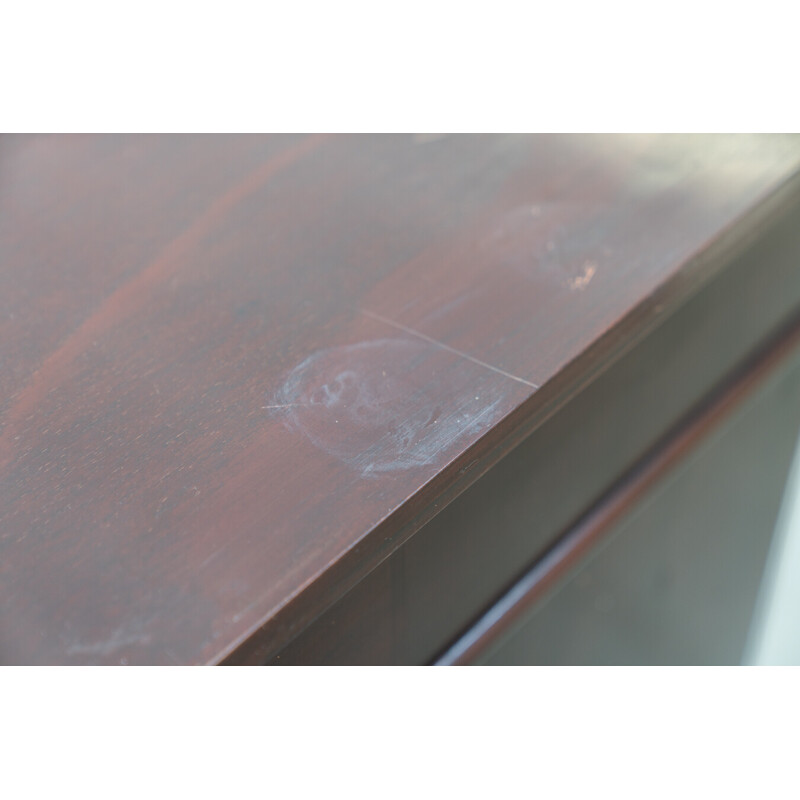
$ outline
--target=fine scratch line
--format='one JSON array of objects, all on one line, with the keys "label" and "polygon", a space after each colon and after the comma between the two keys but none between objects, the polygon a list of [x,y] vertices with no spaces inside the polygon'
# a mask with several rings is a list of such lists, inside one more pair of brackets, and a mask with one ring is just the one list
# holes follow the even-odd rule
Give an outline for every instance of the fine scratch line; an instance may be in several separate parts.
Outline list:
[{"label": "fine scratch line", "polygon": [[375,313],[361,308],[361,313],[369,317],[433,344],[470,361],[515,381],[536,389],[541,388],[536,384],[500,369],[434,339],[422,333]]},{"label": "fine scratch line", "polygon": [[318,405],[316,404],[290,403],[284,404],[270,405],[262,406],[262,409],[282,409],[294,407],[305,407],[303,408],[311,407],[311,405]]}]

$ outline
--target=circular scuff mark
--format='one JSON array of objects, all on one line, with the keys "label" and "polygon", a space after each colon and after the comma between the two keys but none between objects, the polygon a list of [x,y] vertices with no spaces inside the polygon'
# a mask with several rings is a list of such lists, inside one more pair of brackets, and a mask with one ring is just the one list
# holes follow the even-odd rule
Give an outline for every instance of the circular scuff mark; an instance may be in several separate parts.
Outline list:
[{"label": "circular scuff mark", "polygon": [[[280,417],[286,428],[304,434],[316,447],[368,475],[429,465],[439,456],[460,445],[466,446],[495,421],[500,412],[501,396],[489,397],[474,389],[483,382],[475,375],[460,388],[453,381],[472,372],[465,364],[458,364],[458,370],[434,373],[440,352],[433,344],[409,339],[380,339],[318,350],[291,370],[282,386],[265,407]],[[448,392],[442,392],[442,381],[448,381]]]}]

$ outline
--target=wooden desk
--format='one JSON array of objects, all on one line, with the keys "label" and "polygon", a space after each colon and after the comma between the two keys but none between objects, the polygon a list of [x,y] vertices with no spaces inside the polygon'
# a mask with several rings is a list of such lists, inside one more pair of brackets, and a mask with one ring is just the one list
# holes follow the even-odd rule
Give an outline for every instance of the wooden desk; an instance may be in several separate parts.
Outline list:
[{"label": "wooden desk", "polygon": [[48,136],[0,138],[0,660],[5,663],[126,663],[735,662],[740,656],[800,419],[800,139],[774,136]]}]

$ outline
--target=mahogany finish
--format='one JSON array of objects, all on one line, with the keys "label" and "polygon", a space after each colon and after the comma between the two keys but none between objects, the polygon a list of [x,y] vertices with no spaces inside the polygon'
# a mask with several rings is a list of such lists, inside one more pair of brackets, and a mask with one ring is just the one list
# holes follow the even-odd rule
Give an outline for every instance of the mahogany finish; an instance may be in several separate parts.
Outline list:
[{"label": "mahogany finish", "polygon": [[215,663],[279,651],[517,444],[543,419],[705,284],[780,215],[800,184],[800,144],[795,137],[759,136],[273,136],[0,136],[0,660],[4,663]]}]

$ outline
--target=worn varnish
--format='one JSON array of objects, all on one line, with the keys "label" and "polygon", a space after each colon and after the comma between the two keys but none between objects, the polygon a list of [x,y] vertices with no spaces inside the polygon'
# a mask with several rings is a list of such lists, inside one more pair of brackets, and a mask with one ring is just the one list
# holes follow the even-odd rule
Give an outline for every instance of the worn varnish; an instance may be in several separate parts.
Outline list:
[{"label": "worn varnish", "polygon": [[342,595],[487,468],[547,403],[583,385],[607,362],[711,277],[781,209],[783,195],[796,190],[800,145],[793,137],[367,136],[52,136],[0,138],[0,661],[7,663],[216,663],[257,639],[276,651]]}]

